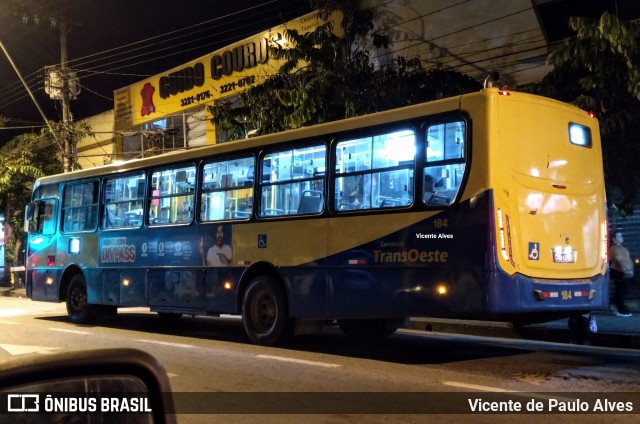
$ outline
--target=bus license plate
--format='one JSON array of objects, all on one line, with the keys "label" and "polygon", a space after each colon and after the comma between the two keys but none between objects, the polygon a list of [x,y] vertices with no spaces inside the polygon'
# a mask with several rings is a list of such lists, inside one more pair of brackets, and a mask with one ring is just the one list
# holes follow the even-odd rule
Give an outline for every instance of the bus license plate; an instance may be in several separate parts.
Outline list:
[{"label": "bus license plate", "polygon": [[553,261],[556,263],[574,263],[575,261],[574,256],[572,251],[568,252],[553,252]]}]

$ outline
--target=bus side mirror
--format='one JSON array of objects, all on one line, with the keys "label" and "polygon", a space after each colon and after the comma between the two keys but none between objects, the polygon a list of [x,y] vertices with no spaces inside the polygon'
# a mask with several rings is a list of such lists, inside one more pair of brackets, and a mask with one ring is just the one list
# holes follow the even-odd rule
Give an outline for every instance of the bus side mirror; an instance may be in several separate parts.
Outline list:
[{"label": "bus side mirror", "polygon": [[24,219],[23,228],[25,232],[29,232],[32,227],[31,223],[33,221],[36,208],[36,204],[34,203],[30,203],[26,206],[25,211],[25,215]]}]

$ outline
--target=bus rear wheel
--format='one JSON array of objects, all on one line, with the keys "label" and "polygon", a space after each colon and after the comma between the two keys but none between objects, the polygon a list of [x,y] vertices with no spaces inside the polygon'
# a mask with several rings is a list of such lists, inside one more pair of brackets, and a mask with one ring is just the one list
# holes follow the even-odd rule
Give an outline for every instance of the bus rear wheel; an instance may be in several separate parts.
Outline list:
[{"label": "bus rear wheel", "polygon": [[347,336],[360,341],[375,341],[383,339],[393,334],[400,327],[402,320],[382,319],[346,319],[337,321],[340,328]]},{"label": "bus rear wheel", "polygon": [[92,317],[92,307],[88,302],[86,282],[81,274],[77,274],[72,277],[68,288],[66,302],[67,312],[71,322],[79,324],[89,322]]},{"label": "bus rear wheel", "polygon": [[288,317],[286,302],[281,288],[270,277],[260,276],[251,281],[243,297],[242,312],[243,326],[248,337],[253,343],[268,346],[277,345],[293,333],[293,321]]}]

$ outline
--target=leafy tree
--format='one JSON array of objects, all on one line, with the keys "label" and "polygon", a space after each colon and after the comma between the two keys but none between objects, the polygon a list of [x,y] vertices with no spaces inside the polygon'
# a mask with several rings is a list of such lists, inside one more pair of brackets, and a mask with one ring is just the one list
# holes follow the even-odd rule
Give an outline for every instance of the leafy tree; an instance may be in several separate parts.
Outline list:
[{"label": "leafy tree", "polygon": [[[5,275],[9,275],[9,266],[17,261],[18,255],[21,248],[21,241],[23,236],[21,210],[29,200],[33,180],[43,175],[42,171],[32,163],[33,153],[26,149],[12,149],[7,145],[1,149],[0,162],[0,211],[5,217],[4,227],[5,237]],[[14,140],[24,138],[24,136],[19,136]]]},{"label": "leafy tree", "polygon": [[235,107],[227,100],[222,100],[210,108],[213,124],[227,135],[230,140],[247,137],[247,127],[257,128],[257,134],[266,134],[370,113],[476,90],[481,88],[476,81],[460,73],[440,70],[425,70],[418,59],[407,60],[401,57],[389,65],[381,67],[374,66],[371,50],[386,47],[388,43],[384,37],[373,33],[373,16],[370,10],[361,11],[356,1],[342,0],[312,0],[312,5],[325,19],[335,10],[342,12],[343,18],[341,24],[343,35],[337,36],[331,22],[321,25],[312,32],[302,34],[294,30],[286,30],[284,35],[292,48],[270,47],[270,56],[284,61],[279,73],[267,79],[264,83],[252,87],[240,94],[241,106]]},{"label": "leafy tree", "polygon": [[[61,137],[54,137],[49,129],[45,128],[38,134],[23,134],[16,137],[0,148],[0,212],[5,218],[5,275],[9,275],[9,266],[18,262],[19,251],[23,248],[21,244],[24,236],[23,225],[23,208],[30,201],[33,183],[39,177],[63,172],[63,163],[61,159],[62,147],[58,141]],[[85,125],[78,125],[74,132],[74,137],[81,137],[89,133],[89,128]],[[51,127],[58,132],[63,124],[51,122]]]},{"label": "leafy tree", "polygon": [[560,47],[549,55],[548,62],[554,65],[554,70],[547,75],[541,83],[528,86],[527,90],[576,104],[584,109],[595,113],[600,122],[608,200],[626,212],[631,212],[637,192],[637,170],[640,159],[640,119],[640,25],[636,22],[626,22],[609,13],[605,13],[598,19],[572,18],[569,23],[575,34]]}]

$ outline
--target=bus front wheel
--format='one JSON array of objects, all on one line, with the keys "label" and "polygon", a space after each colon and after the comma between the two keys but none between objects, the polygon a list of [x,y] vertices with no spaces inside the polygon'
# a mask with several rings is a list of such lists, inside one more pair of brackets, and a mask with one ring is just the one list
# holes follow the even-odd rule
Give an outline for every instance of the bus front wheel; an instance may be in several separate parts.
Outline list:
[{"label": "bus front wheel", "polygon": [[256,344],[271,346],[279,343],[292,334],[293,330],[292,320],[287,315],[287,308],[285,298],[280,287],[270,277],[260,276],[251,281],[243,297],[242,310],[243,325],[246,333],[251,341]]},{"label": "bus front wheel", "polygon": [[66,303],[68,315],[71,321],[79,324],[88,322],[92,317],[92,310],[91,306],[88,302],[86,283],[82,275],[76,274],[71,280],[68,289]]}]

